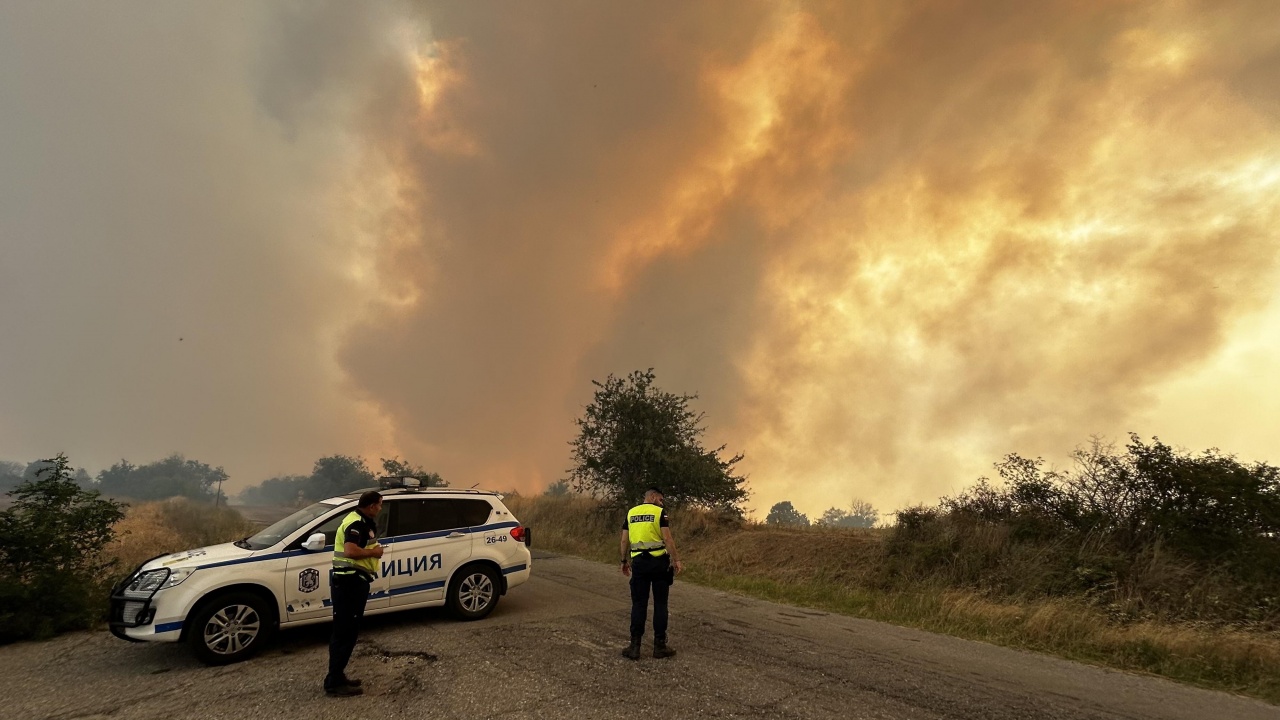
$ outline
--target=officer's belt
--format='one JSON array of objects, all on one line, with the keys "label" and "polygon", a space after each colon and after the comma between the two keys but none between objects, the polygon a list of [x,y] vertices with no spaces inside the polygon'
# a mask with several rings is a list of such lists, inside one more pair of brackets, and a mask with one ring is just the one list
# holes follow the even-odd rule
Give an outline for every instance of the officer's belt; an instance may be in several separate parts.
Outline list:
[{"label": "officer's belt", "polygon": [[335,569],[330,572],[334,576],[344,576],[358,577],[370,583],[374,582],[377,578],[370,573],[356,568],[344,568],[342,569]]}]

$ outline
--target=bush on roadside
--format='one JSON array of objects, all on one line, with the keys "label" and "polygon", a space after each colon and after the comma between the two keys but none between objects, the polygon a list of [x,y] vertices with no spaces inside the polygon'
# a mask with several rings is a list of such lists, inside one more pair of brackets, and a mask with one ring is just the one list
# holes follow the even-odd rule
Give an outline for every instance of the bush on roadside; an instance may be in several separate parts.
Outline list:
[{"label": "bush on roadside", "polygon": [[113,526],[123,515],[123,505],[81,488],[65,455],[59,455],[39,470],[35,479],[25,481],[10,494],[17,498],[12,507],[0,513],[0,643],[48,637],[65,631],[89,627],[105,615],[109,577],[115,561],[103,551],[114,536]]},{"label": "bush on roadside", "polygon": [[1133,435],[1123,454],[1097,441],[1076,453],[1072,471],[1044,471],[1041,462],[1011,455],[996,466],[1004,485],[983,481],[957,496],[943,499],[936,508],[913,508],[902,511],[887,547],[885,571],[888,583],[912,581],[967,588],[1007,597],[1080,596],[1124,616],[1159,614],[1173,618],[1280,623],[1280,576],[1274,570],[1280,560],[1280,470],[1264,464],[1246,465],[1213,449],[1198,455],[1181,453],[1155,440],[1149,445]]}]

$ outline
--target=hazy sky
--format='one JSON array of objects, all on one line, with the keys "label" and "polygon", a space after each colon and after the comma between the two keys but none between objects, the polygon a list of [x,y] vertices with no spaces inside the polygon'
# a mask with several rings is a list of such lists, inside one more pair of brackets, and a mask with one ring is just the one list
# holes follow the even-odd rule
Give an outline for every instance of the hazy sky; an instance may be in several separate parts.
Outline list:
[{"label": "hazy sky", "polygon": [[1215,446],[1250,460],[1280,460],[1280,7],[1273,0],[804,2],[509,3],[0,2],[0,458],[26,461],[63,451],[93,473],[121,458],[144,463],[174,452],[228,469],[232,491],[276,474],[303,473],[323,454],[400,455],[461,485],[532,491],[564,475],[574,421],[598,378],[653,366],[663,389],[700,394],[712,442],[743,453],[757,513],[784,498],[811,514],[860,496],[887,510],[961,489],[1008,451],[1059,461],[1095,433],[1121,439],[1130,430],[1194,450]]}]

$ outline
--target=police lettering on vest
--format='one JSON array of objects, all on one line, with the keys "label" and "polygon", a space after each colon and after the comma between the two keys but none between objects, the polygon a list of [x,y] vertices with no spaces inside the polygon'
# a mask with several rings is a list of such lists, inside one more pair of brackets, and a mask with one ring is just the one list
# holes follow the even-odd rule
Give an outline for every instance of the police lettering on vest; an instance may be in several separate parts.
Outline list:
[{"label": "police lettering on vest", "polygon": [[670,525],[662,507],[651,504],[643,504],[633,507],[628,513],[623,527],[628,533],[631,557],[635,557],[643,553],[656,557],[665,555],[666,551],[661,529]]}]

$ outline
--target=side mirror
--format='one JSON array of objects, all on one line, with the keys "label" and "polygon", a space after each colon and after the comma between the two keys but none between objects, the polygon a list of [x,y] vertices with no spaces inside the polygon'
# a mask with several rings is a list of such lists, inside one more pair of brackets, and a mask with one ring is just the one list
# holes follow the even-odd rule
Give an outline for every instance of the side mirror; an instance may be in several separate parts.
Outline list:
[{"label": "side mirror", "polygon": [[324,533],[314,533],[302,544],[302,548],[308,551],[318,551],[324,549],[327,543]]}]

